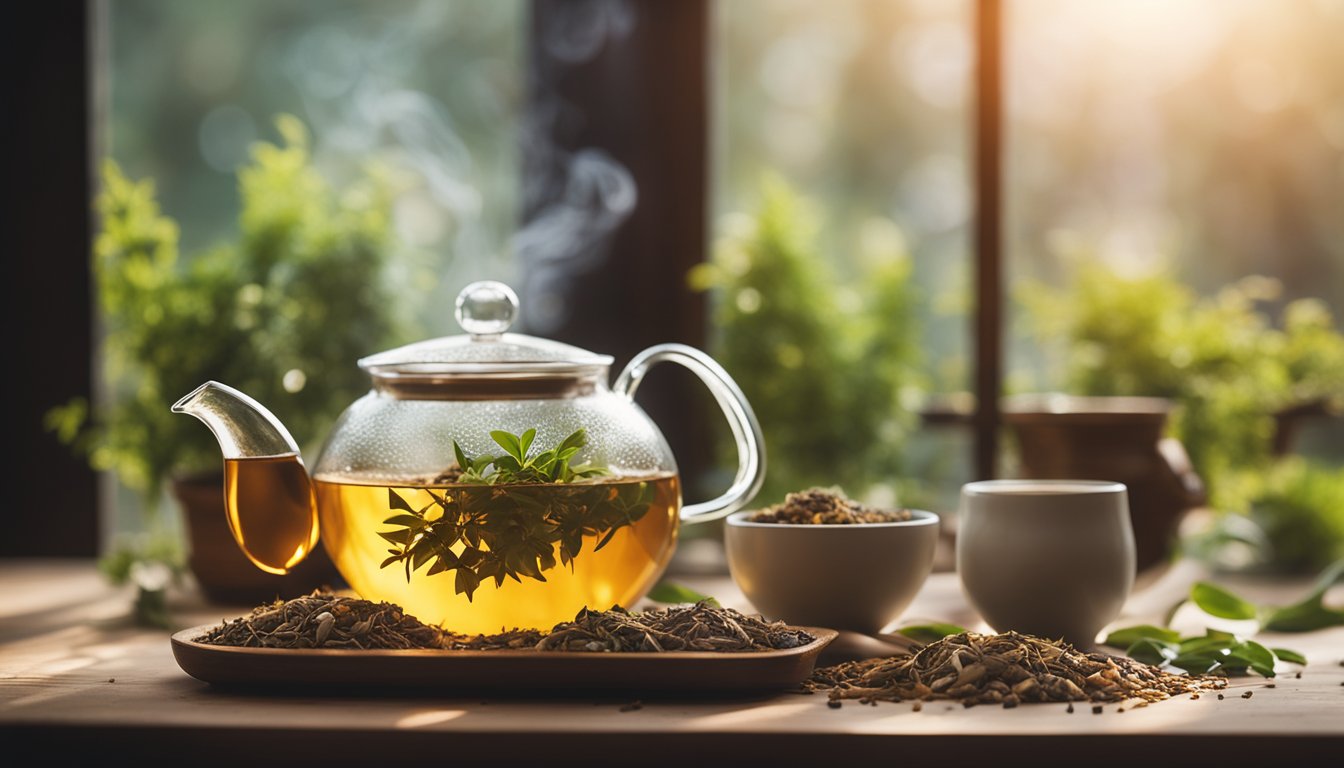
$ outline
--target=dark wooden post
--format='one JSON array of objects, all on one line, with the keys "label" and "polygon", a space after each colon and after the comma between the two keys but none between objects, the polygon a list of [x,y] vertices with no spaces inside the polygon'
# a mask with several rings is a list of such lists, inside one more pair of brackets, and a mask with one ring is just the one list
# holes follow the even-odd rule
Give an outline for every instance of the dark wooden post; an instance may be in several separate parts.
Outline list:
[{"label": "dark wooden post", "polygon": [[44,428],[45,412],[75,397],[91,398],[92,329],[90,283],[89,51],[87,43],[89,10],[85,2],[26,4],[6,10],[4,45],[9,84],[5,111],[7,208],[0,240],[5,262],[4,303],[6,308],[5,371],[11,399],[4,440],[15,463],[5,467],[10,487],[0,514],[0,556],[91,556],[98,552],[97,492],[94,472]]},{"label": "dark wooden post", "polygon": [[[514,245],[520,264],[523,325],[531,332],[616,356],[618,368],[646,346],[672,340],[703,348],[705,341],[704,299],[687,288],[686,272],[706,257],[708,197],[707,0],[534,0],[530,22],[528,103],[524,144],[524,227]],[[679,371],[659,369],[640,390],[639,400],[665,433],[689,482],[707,465],[707,443],[697,382]]]},{"label": "dark wooden post", "polygon": [[976,56],[975,79],[976,109],[974,167],[974,228],[976,309],[974,330],[976,410],[974,419],[975,433],[975,472],[978,479],[992,479],[996,473],[997,439],[1000,422],[999,401],[1003,376],[1003,292],[1001,202],[1002,176],[1002,60],[1002,6],[1000,0],[977,0],[975,23]]}]

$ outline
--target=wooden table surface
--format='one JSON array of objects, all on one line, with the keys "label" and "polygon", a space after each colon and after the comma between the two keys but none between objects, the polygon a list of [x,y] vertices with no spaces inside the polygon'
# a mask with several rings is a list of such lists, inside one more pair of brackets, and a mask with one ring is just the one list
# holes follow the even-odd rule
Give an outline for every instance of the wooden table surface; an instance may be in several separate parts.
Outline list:
[{"label": "wooden table surface", "polygon": [[[631,697],[493,698],[398,694],[394,696],[264,695],[218,690],[183,673],[171,656],[167,633],[131,627],[125,618],[130,594],[106,585],[89,562],[0,560],[0,744],[31,747],[62,756],[94,755],[225,764],[264,758],[268,763],[383,764],[397,755],[441,761],[490,759],[503,764],[543,759],[549,764],[748,763],[774,757],[784,766],[812,758],[883,759],[883,764],[914,759],[1017,761],[1032,754],[1035,762],[1141,760],[1146,764],[1205,762],[1283,764],[1292,759],[1337,760],[1344,748],[1344,627],[1298,635],[1263,635],[1264,643],[1302,650],[1311,661],[1299,680],[1290,670],[1270,687],[1260,678],[1235,678],[1225,700],[1181,698],[1119,713],[1113,704],[1096,716],[1085,706],[1068,715],[1063,704],[1026,705],[1010,710],[931,702],[915,713],[909,703],[827,707],[824,697],[781,693],[723,700],[644,700],[634,709]],[[1120,624],[1153,619],[1200,574],[1192,563],[1174,566],[1133,595]],[[961,597],[954,574],[935,573],[905,616],[976,623]],[[1307,580],[1273,582],[1219,577],[1253,600],[1287,602],[1306,588]],[[244,607],[208,606],[187,599],[176,607],[176,622],[186,627],[242,614]],[[727,578],[685,578],[686,582],[737,608],[749,607]],[[1196,630],[1200,615],[1188,610],[1177,615],[1177,628]],[[859,648],[864,638],[848,637],[846,648]]]}]

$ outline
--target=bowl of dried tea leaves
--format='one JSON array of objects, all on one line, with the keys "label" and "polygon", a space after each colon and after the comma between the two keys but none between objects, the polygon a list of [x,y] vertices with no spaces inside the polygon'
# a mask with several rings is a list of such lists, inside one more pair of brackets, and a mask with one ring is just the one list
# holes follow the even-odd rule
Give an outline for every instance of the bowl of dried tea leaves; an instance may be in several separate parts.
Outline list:
[{"label": "bowl of dried tea leaves", "polygon": [[897,619],[913,599],[931,571],[938,538],[939,517],[924,510],[872,508],[850,499],[839,488],[815,488],[789,494],[781,504],[729,516],[724,531],[731,576],[761,614],[792,623],[874,633]]}]

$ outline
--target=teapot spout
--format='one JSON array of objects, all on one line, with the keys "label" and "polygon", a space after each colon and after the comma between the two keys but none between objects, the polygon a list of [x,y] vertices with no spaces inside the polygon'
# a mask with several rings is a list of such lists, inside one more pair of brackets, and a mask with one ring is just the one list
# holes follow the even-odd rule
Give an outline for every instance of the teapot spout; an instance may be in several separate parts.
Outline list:
[{"label": "teapot spout", "polygon": [[243,553],[261,570],[275,574],[284,574],[304,560],[318,541],[318,517],[312,486],[293,438],[280,421],[265,407],[240,391],[210,380],[174,404],[171,411],[192,415],[207,425],[218,442],[224,459],[225,478],[224,501],[230,530]]},{"label": "teapot spout", "polygon": [[299,455],[299,450],[293,438],[281,422],[266,408],[249,396],[233,388],[214,381],[208,381],[174,403],[172,412],[192,415],[204,423],[214,434],[225,460],[279,456],[288,454]]}]

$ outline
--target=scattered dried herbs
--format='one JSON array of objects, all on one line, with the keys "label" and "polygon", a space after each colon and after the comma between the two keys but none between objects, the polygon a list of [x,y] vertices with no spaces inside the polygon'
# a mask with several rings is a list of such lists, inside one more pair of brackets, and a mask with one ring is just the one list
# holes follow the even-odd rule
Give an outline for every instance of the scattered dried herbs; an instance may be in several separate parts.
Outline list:
[{"label": "scattered dried herbs", "polygon": [[195,642],[231,646],[285,648],[423,649],[441,647],[442,631],[405,614],[397,605],[316,592],[307,596],[257,607],[246,617],[226,622],[197,638]]},{"label": "scattered dried herbs", "polygon": [[828,692],[830,700],[856,699],[862,702],[945,699],[959,700],[966,707],[982,704],[997,704],[1010,708],[1022,703],[1087,701],[1096,703],[1093,712],[1099,712],[1101,703],[1139,700],[1139,707],[1177,695],[1227,687],[1226,678],[1218,676],[1192,676],[1172,674],[1128,658],[1081,652],[1069,644],[1012,632],[988,636],[967,632],[942,638],[908,654],[850,662],[816,670],[803,689],[810,692]]},{"label": "scattered dried herbs", "polygon": [[489,635],[461,635],[421,623],[394,605],[318,592],[308,596],[259,607],[246,617],[228,621],[195,640],[201,643],[247,647],[484,650],[488,651],[525,650],[584,652],[669,652],[684,651],[749,652],[795,648],[814,642],[816,638],[800,629],[703,602],[636,613],[617,607],[604,611],[581,610],[573,621],[558,624],[548,632],[520,629]]},{"label": "scattered dried herbs", "polygon": [[816,639],[803,630],[778,622],[771,622],[733,610],[701,602],[693,605],[672,607],[632,614],[619,607],[604,611],[581,610],[574,620],[556,625],[536,646],[538,650],[590,651],[694,651],[739,652],[796,648],[812,642]]},{"label": "scattered dried herbs", "polygon": [[828,525],[897,522],[911,519],[912,515],[908,509],[888,510],[869,507],[849,499],[840,488],[814,488],[788,494],[783,502],[756,512],[747,519],[751,522],[785,524],[817,524]]}]

